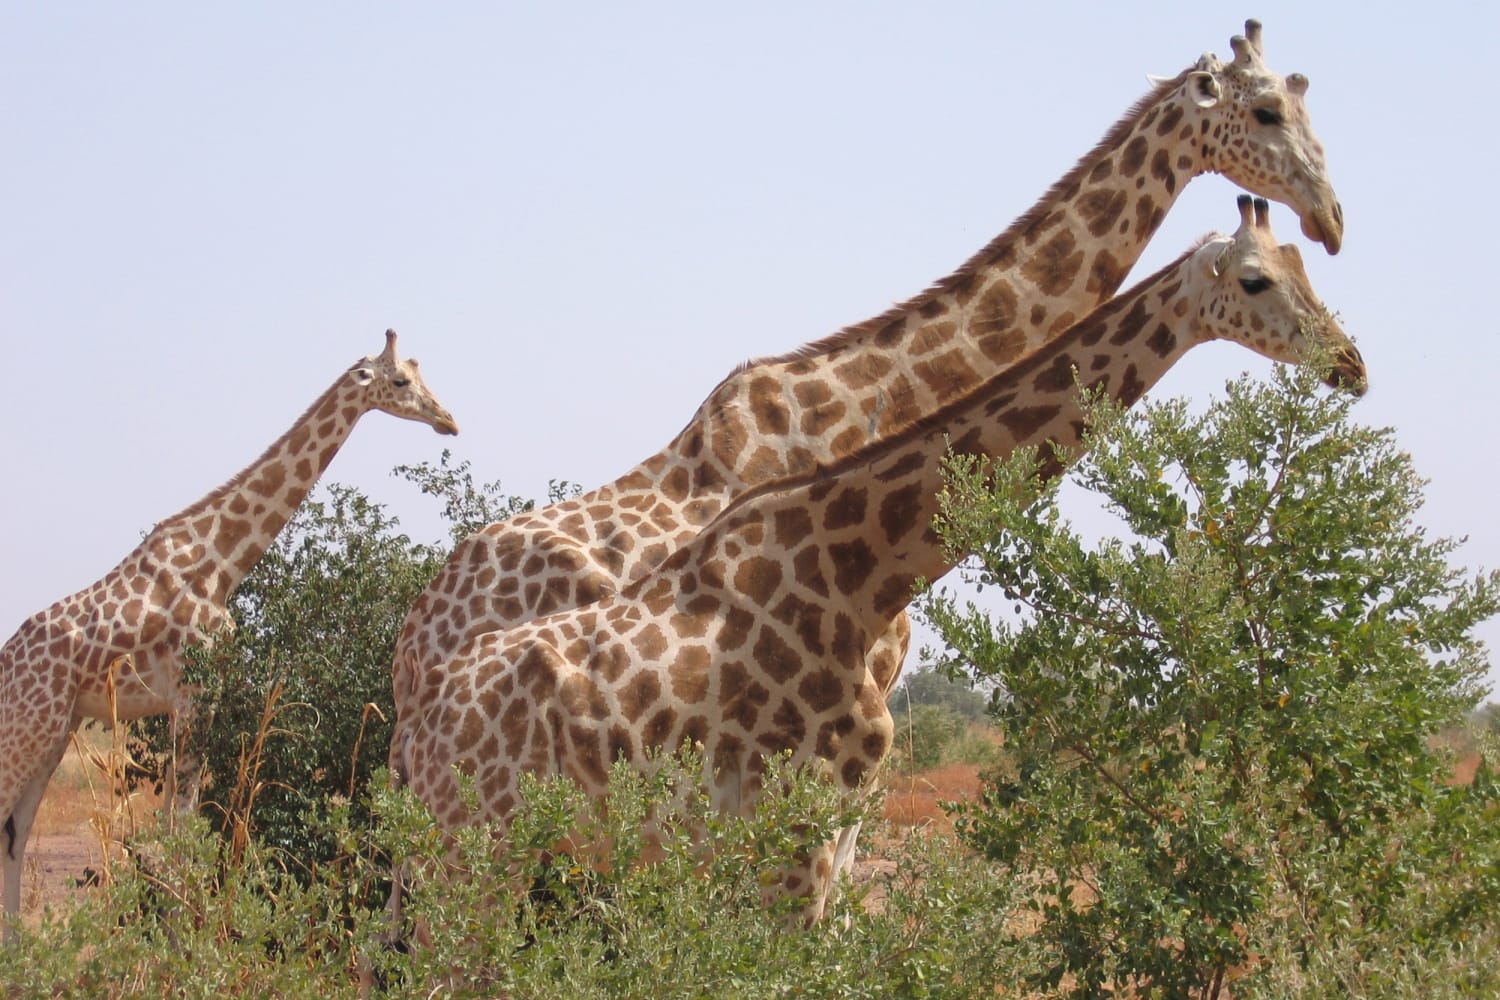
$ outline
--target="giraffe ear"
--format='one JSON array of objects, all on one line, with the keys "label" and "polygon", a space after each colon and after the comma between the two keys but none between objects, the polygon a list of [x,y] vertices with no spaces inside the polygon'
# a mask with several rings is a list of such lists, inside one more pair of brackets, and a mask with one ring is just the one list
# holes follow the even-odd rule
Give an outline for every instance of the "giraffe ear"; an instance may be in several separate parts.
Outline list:
[{"label": "giraffe ear", "polygon": [[374,380],[374,374],[371,369],[364,367],[358,367],[351,370],[351,374],[358,385],[363,386],[369,385]]},{"label": "giraffe ear", "polygon": [[1190,95],[1199,108],[1206,109],[1214,107],[1219,101],[1222,95],[1221,85],[1215,75],[1206,71],[1197,70],[1187,74],[1187,79]]},{"label": "giraffe ear", "polygon": [[1222,276],[1228,265],[1230,252],[1234,246],[1234,239],[1219,233],[1214,233],[1206,237],[1199,252],[1203,267],[1207,270],[1212,279],[1217,280]]},{"label": "giraffe ear", "polygon": [[1212,277],[1217,280],[1222,277],[1228,267],[1231,250],[1234,246],[1233,241],[1214,257],[1211,266]]}]

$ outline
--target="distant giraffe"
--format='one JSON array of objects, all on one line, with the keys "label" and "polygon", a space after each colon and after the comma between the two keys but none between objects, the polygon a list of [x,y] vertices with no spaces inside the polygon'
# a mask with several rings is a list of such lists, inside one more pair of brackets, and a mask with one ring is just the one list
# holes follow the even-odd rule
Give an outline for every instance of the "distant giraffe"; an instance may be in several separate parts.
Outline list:
[{"label": "distant giraffe", "polygon": [[[644,767],[647,752],[692,742],[703,747],[706,785],[717,809],[740,813],[753,807],[766,755],[790,750],[794,764],[815,764],[851,794],[863,790],[891,745],[892,723],[880,687],[868,669],[865,651],[907,605],[918,579],[937,580],[953,567],[932,529],[946,452],[1002,457],[1022,445],[1077,447],[1085,420],[1077,385],[1100,388],[1127,405],[1139,398],[1191,347],[1212,339],[1232,340],[1279,361],[1293,361],[1314,337],[1332,351],[1328,383],[1363,392],[1367,373],[1360,355],[1313,294],[1296,247],[1275,245],[1264,202],[1242,197],[1236,234],[1210,238],[1040,349],[897,433],[828,466],[747,492],[656,568],[593,604],[476,637],[453,659],[426,672],[411,699],[401,764],[412,788],[449,829],[479,820],[507,822],[517,806],[520,774],[568,775],[592,795],[603,796],[609,765],[621,757]],[[784,889],[807,902],[808,918],[820,917],[839,862],[833,842],[814,851],[803,869],[788,874]],[[455,771],[472,776],[479,798],[474,811],[460,799]],[[1054,456],[1044,472],[1055,476],[1062,466]]]},{"label": "distant giraffe", "polygon": [[351,366],[258,460],[194,505],[159,523],[125,559],[99,581],[33,615],[0,650],[0,816],[4,816],[4,908],[7,919],[18,913],[24,851],[40,799],[73,731],[84,719],[126,720],[164,713],[184,722],[192,713],[192,698],[179,680],[184,645],[205,642],[232,624],[225,606],[229,596],[257,562],[326,469],[363,413],[375,409],[427,424],[442,434],[457,434],[457,424],[425,386],[415,360],[398,360],[395,331],[387,331],[385,351]]},{"label": "distant giraffe", "polygon": [[[649,572],[714,518],[735,497],[768,481],[805,472],[895,433],[1061,333],[1114,293],[1185,185],[1199,173],[1218,172],[1249,189],[1296,207],[1306,234],[1337,252],[1344,224],[1305,105],[1306,76],[1277,76],[1263,62],[1260,23],[1248,21],[1245,36],[1231,39],[1232,62],[1206,55],[1171,80],[1161,81],[1020,219],[949,277],[892,310],[786,355],[745,365],[719,384],[672,443],[613,482],[581,497],[492,524],[464,540],[411,609],[400,633],[392,666],[397,722],[389,760],[400,778],[400,747],[424,674],[442,666],[477,635],[593,602]],[[887,692],[898,676],[909,638],[907,618],[899,614],[883,637],[871,637],[870,670]]]}]

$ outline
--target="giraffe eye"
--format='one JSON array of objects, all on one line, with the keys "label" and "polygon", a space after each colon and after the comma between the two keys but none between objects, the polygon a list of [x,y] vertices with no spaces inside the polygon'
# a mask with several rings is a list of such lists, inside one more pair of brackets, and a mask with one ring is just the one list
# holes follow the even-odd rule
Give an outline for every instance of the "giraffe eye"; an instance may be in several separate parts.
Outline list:
[{"label": "giraffe eye", "polygon": [[397,388],[405,388],[410,384],[410,380],[403,378],[394,379],[392,384]]},{"label": "giraffe eye", "polygon": [[1240,285],[1247,294],[1254,295],[1261,293],[1270,287],[1272,283],[1269,279],[1262,277],[1240,279]]},{"label": "giraffe eye", "polygon": [[1252,113],[1255,118],[1260,124],[1270,126],[1280,125],[1284,123],[1283,116],[1277,111],[1272,108],[1255,108]]}]

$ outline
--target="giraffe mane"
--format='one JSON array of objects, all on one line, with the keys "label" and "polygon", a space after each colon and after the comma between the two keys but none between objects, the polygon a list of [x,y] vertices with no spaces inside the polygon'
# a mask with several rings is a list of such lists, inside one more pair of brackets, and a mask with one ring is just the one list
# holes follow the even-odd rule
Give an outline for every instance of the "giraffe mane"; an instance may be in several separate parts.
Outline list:
[{"label": "giraffe mane", "polygon": [[1181,85],[1196,66],[1184,70],[1172,78],[1157,80],[1155,87],[1138,99],[1126,113],[1111,126],[1101,139],[1060,178],[1025,212],[954,271],[914,296],[896,304],[879,314],[782,354],[748,359],[737,366],[720,384],[755,367],[794,362],[829,354],[877,331],[889,323],[914,311],[937,296],[950,293],[961,288],[1008,246],[1042,220],[1048,205],[1055,199],[1078,187],[1086,168],[1101,153],[1122,141],[1150,108]]}]

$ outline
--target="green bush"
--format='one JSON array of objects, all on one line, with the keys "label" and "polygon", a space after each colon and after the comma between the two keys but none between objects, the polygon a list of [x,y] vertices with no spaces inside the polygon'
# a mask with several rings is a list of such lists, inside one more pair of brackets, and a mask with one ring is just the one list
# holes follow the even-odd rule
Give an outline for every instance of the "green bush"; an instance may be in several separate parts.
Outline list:
[{"label": "green bush", "polygon": [[908,672],[887,700],[896,727],[890,767],[899,772],[933,768],[945,763],[991,764],[998,758],[998,749],[990,737],[994,728],[986,721],[987,697],[974,689],[971,680],[965,676],[954,676],[929,668]]},{"label": "green bush", "polygon": [[1056,483],[1034,500],[1035,452],[991,469],[955,461],[939,530],[956,551],[978,551],[970,576],[1012,603],[1014,617],[999,618],[935,595],[923,612],[949,645],[946,664],[999,686],[998,716],[1014,769],[989,783],[982,803],[958,810],[960,835],[1013,877],[1032,885],[1039,922],[1024,935],[1041,963],[1031,987],[1089,997],[1132,986],[1157,997],[1217,996],[1235,975],[1234,995],[1379,995],[1425,968],[1457,990],[1493,982],[1495,971],[1472,963],[1475,941],[1494,943],[1500,906],[1496,783],[1486,768],[1470,788],[1448,786],[1452,757],[1434,745],[1434,736],[1473,707],[1487,662],[1473,626],[1496,613],[1499,577],[1465,578],[1448,565],[1456,542],[1429,539],[1416,522],[1424,486],[1390,432],[1354,425],[1347,396],[1319,393],[1314,371],[1278,372],[1268,384],[1241,379],[1197,418],[1180,401],[1092,414],[1100,435],[1071,478],[1118,518],[1126,537],[1088,545],[1059,513]]},{"label": "green bush", "polygon": [[[267,996],[326,999],[356,995],[356,971],[363,963],[379,985],[378,995],[547,998],[988,997],[1011,976],[1001,928],[1015,917],[1012,888],[987,865],[932,841],[912,840],[897,852],[889,871],[836,898],[829,921],[809,933],[788,932],[788,914],[761,906],[760,888],[807,843],[856,818],[827,783],[784,772],[755,817],[745,820],[713,814],[697,790],[697,763],[671,760],[648,777],[617,765],[606,804],[590,802],[566,781],[530,782],[508,840],[481,826],[459,832],[451,853],[428,812],[406,791],[394,791],[378,776],[365,806],[379,819],[373,829],[355,829],[346,806],[330,810],[325,836],[340,847],[333,862],[315,866],[308,881],[287,875],[276,852],[252,848],[231,864],[229,846],[200,822],[137,847],[143,865],[121,866],[119,878],[63,913],[50,913],[0,953],[0,993],[14,997]],[[387,853],[428,874],[414,878],[405,916],[426,928],[426,943],[406,950],[386,946],[387,918],[369,890],[384,871],[368,859]],[[600,873],[541,857],[563,831],[613,845],[612,866]],[[649,814],[666,832],[660,861],[639,865],[643,819]],[[442,863],[455,865],[453,879],[431,875]],[[709,861],[699,847],[705,840],[715,848]]]}]

